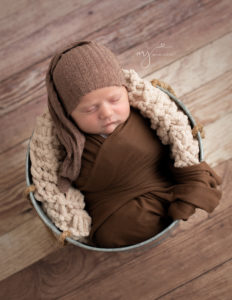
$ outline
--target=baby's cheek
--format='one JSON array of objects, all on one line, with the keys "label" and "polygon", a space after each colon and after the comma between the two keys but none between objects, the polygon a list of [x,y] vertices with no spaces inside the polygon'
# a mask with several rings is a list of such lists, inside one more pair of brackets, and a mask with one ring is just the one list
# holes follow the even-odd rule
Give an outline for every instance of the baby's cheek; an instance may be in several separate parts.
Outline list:
[{"label": "baby's cheek", "polygon": [[123,111],[124,113],[123,112],[124,117],[124,121],[127,120],[128,116],[129,117],[130,112],[130,108],[129,103],[127,106],[126,104]]},{"label": "baby's cheek", "polygon": [[92,115],[85,119],[85,126],[89,127],[90,128],[98,126],[99,122],[99,119],[97,115]]},{"label": "baby's cheek", "polygon": [[87,127],[88,123],[88,120],[87,122],[86,118],[81,117],[75,120],[78,127],[83,130]]}]

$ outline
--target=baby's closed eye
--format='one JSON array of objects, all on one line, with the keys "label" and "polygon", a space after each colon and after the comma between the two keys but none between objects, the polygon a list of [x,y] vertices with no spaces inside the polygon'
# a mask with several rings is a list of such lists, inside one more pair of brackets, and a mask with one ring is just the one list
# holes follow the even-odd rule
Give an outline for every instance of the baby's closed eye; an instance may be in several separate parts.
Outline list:
[{"label": "baby's closed eye", "polygon": [[95,112],[96,111],[98,107],[95,105],[90,107],[89,107],[84,110],[84,112],[88,113]]}]

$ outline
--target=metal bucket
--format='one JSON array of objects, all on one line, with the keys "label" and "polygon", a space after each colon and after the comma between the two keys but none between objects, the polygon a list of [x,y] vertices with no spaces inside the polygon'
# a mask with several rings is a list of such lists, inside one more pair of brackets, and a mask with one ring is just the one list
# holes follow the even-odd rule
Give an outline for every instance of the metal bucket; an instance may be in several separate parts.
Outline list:
[{"label": "metal bucket", "polygon": [[[178,224],[180,220],[175,220],[171,224],[158,234],[144,241],[130,246],[114,248],[107,248],[95,247],[73,239],[69,237],[66,237],[66,241],[76,246],[90,250],[104,252],[109,252],[134,251],[143,251],[156,246],[159,244],[170,235],[172,231]],[[63,232],[58,228],[54,224],[48,217],[45,213],[42,208],[42,203],[36,200],[33,192],[30,192],[29,195],[31,202],[39,216],[42,220],[53,232],[56,236],[60,236]],[[159,86],[156,86],[164,92],[168,94],[185,113],[188,117],[190,121],[192,128],[197,125],[194,120],[190,113],[181,101],[176,98],[173,94]],[[33,185],[32,177],[30,170],[31,165],[30,156],[30,142],[31,138],[30,138],[27,150],[26,157],[26,183],[28,187]],[[199,146],[199,161],[201,162],[203,159],[203,150],[201,136],[198,130],[197,135]]]}]

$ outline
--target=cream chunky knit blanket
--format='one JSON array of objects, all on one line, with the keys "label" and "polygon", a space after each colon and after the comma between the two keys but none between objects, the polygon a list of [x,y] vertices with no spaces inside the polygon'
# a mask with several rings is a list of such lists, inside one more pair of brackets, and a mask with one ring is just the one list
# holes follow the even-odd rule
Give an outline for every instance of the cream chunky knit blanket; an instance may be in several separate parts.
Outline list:
[{"label": "cream chunky knit blanket", "polygon": [[[48,110],[37,118],[37,122],[30,143],[30,154],[32,179],[36,189],[34,193],[36,200],[41,201],[43,209],[52,222],[62,231],[69,231],[73,239],[86,243],[91,227],[91,218],[85,209],[85,203],[83,194],[78,190],[72,187],[68,190],[67,194],[60,192],[57,186],[57,172],[61,161],[65,153],[56,135],[56,129]],[[153,86],[149,81],[140,78],[138,74],[132,69],[129,70],[123,69],[128,85],[128,92],[130,105],[139,109],[143,116],[150,118],[151,124],[151,128],[154,129],[164,145],[170,144],[171,153],[170,157],[174,159],[174,167],[183,167],[193,165],[199,163],[199,148],[198,141],[193,137],[191,127],[187,116],[169,96],[158,88]]]}]

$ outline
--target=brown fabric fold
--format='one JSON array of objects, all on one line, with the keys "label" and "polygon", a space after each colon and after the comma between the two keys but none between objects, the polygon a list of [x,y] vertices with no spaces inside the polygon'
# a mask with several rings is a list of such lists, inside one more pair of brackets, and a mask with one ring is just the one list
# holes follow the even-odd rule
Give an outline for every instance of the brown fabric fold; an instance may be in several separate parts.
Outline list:
[{"label": "brown fabric fold", "polygon": [[86,135],[86,142],[82,157],[82,166],[80,174],[74,182],[75,186],[82,191],[85,196],[86,209],[92,218],[92,225],[90,235],[90,240],[100,247],[119,247],[135,244],[153,236],[164,229],[175,219],[187,219],[198,207],[210,212],[218,205],[221,194],[214,186],[220,182],[220,178],[216,175],[205,161],[195,166],[180,168],[175,168],[169,156],[170,150],[169,145],[163,145],[155,131],[150,128],[150,120],[146,119],[135,109],[131,107],[131,113],[126,122],[118,126],[106,139],[99,135]]},{"label": "brown fabric fold", "polygon": [[210,213],[214,210],[217,205],[218,205],[222,195],[221,191],[217,189],[217,185],[222,184],[222,180],[216,173],[207,163],[206,161],[203,161],[199,164],[187,167],[179,168],[174,167],[171,163],[169,166],[169,169],[171,173],[176,184],[173,188],[173,194],[174,200],[171,204],[169,208],[168,215],[174,219],[172,220],[180,219],[187,220],[195,211],[195,207],[200,208]]}]

